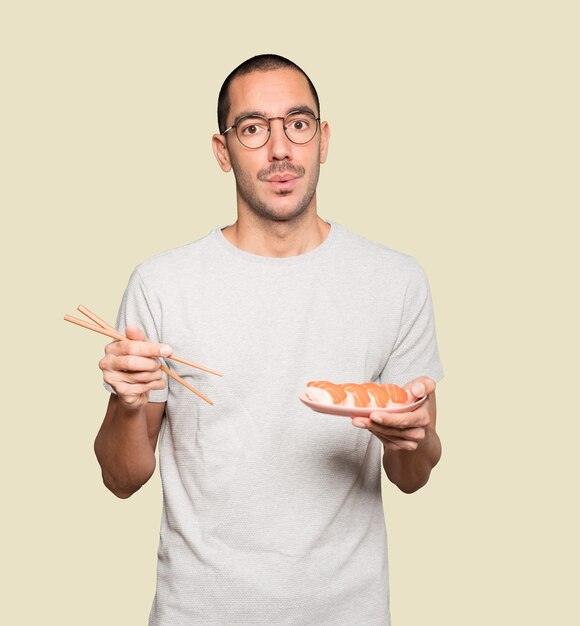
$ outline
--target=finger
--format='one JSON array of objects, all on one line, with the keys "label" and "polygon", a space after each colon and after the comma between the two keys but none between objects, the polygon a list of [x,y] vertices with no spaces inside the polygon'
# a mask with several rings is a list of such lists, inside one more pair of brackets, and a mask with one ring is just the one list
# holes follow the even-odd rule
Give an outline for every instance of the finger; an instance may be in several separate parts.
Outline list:
[{"label": "finger", "polygon": [[132,355],[120,356],[114,357],[112,363],[112,369],[125,372],[151,372],[159,370],[161,366],[161,362],[157,358],[151,357],[145,357]]},{"label": "finger", "polygon": [[158,381],[163,379],[163,375],[161,370],[157,370],[153,372],[135,372],[128,375],[131,382],[138,383],[146,384],[152,382]]},{"label": "finger", "polygon": [[120,340],[115,342],[108,344],[105,349],[106,354],[121,355],[132,355],[146,357],[167,357],[173,354],[173,349],[166,344],[162,344],[138,340]]},{"label": "finger", "polygon": [[112,386],[118,395],[127,398],[133,396],[141,396],[149,391],[163,389],[165,386],[165,380],[155,381],[145,384],[136,384],[120,382]]},{"label": "finger", "polygon": [[413,441],[419,443],[425,439],[426,434],[424,428],[414,428],[403,430],[391,429],[377,426],[373,424],[367,429],[383,438],[388,439],[392,439]]},{"label": "finger", "polygon": [[104,372],[103,378],[105,383],[116,389],[119,385],[145,385],[163,380],[163,377],[160,370],[156,372],[125,372],[112,370],[108,370]]},{"label": "finger", "polygon": [[125,336],[129,339],[135,341],[141,341],[152,345],[157,346],[158,352],[155,356],[168,357],[173,353],[173,349],[167,344],[150,342],[147,339],[144,333],[140,328],[133,326],[128,325],[125,329]]},{"label": "finger", "polygon": [[160,380],[164,377],[160,369],[153,372],[138,371],[136,372],[121,372],[117,374],[116,380],[134,384],[146,384]]},{"label": "finger", "polygon": [[426,376],[422,376],[414,379],[405,385],[405,389],[410,392],[415,399],[423,397],[430,394],[435,390],[436,384],[434,380]]},{"label": "finger", "polygon": [[109,354],[102,359],[99,363],[100,369],[105,373],[109,372],[113,375],[118,372],[154,372],[159,370],[161,366],[160,361],[156,358],[141,357],[132,355],[124,356],[117,356]]},{"label": "finger", "polygon": [[147,341],[146,335],[139,327],[128,325],[125,329],[125,335],[128,339],[138,341]]},{"label": "finger", "polygon": [[419,444],[416,442],[403,439],[399,439],[394,437],[384,440],[385,446],[387,449],[395,451],[403,450],[406,451],[412,451],[416,450]]},{"label": "finger", "polygon": [[390,413],[386,411],[373,411],[369,416],[371,421],[375,424],[384,425],[388,427],[402,429],[420,427],[424,427],[428,425],[430,421],[429,414],[424,404],[422,406],[413,411],[401,413]]}]

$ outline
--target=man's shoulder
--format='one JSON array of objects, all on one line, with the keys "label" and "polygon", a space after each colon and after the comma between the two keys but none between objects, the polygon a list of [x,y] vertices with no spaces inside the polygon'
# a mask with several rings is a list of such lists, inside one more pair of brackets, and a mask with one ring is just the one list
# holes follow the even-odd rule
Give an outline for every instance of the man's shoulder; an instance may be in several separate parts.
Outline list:
[{"label": "man's shoulder", "polygon": [[152,256],[143,261],[136,267],[136,271],[144,278],[161,278],[191,269],[200,260],[206,255],[211,245],[213,230],[211,232],[194,241],[187,244],[163,251]]},{"label": "man's shoulder", "polygon": [[419,266],[417,259],[413,256],[409,254],[395,249],[385,244],[357,233],[342,225],[336,224],[342,234],[343,248],[349,254],[360,261],[374,264],[377,263],[384,267],[386,263],[392,270],[397,269],[403,272],[413,272],[417,270]]}]

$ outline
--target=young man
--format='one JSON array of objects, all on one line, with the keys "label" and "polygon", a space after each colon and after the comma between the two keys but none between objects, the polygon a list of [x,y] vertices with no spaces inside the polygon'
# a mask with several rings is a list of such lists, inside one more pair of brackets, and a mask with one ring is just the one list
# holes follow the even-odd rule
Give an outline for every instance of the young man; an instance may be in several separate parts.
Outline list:
[{"label": "young man", "polygon": [[[291,61],[274,55],[262,55],[244,62],[226,79],[218,101],[219,133],[213,136],[214,153],[222,170],[234,172],[237,194],[237,221],[181,248],[161,254],[140,265],[132,275],[120,309],[118,327],[129,339],[109,344],[100,365],[112,397],[94,446],[107,487],[120,497],[128,497],[147,481],[155,469],[155,450],[158,442],[164,501],[156,594],[149,621],[152,626],[208,624],[385,626],[390,622],[386,538],[380,487],[381,462],[390,480],[407,493],[424,486],[441,453],[435,426],[435,381],[442,378],[428,283],[415,259],[367,240],[317,215],[316,193],[320,164],[326,160],[330,135],[328,123],[320,120],[319,98],[307,75]],[[348,419],[314,413],[297,400],[309,380],[404,383],[417,396],[430,396],[417,410],[397,415],[377,409],[371,416]],[[173,352],[223,371],[221,379],[169,360],[166,364],[216,402],[210,407],[180,385],[167,384],[158,359]]]}]

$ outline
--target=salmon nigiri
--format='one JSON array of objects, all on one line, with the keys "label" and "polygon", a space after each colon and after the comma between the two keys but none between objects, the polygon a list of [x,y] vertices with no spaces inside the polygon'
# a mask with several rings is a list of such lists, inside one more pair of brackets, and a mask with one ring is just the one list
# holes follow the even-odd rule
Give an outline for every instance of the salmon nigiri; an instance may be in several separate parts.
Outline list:
[{"label": "salmon nigiri", "polygon": [[387,390],[384,385],[380,385],[376,383],[370,382],[368,383],[363,383],[362,385],[367,391],[369,395],[371,400],[370,405],[382,408],[386,407],[389,400],[389,394]]},{"label": "salmon nigiri", "polygon": [[339,386],[347,393],[347,397],[344,403],[345,406],[365,407],[369,406],[371,400],[368,392],[363,385],[354,383],[344,383]]},{"label": "salmon nigiri", "polygon": [[327,404],[341,404],[347,399],[347,394],[340,386],[328,381],[312,381],[307,383],[307,389],[306,394],[312,401]]},{"label": "salmon nigiri", "polygon": [[397,404],[405,404],[408,400],[408,395],[406,390],[394,384],[385,384],[384,387],[387,391],[388,395],[391,402]]}]

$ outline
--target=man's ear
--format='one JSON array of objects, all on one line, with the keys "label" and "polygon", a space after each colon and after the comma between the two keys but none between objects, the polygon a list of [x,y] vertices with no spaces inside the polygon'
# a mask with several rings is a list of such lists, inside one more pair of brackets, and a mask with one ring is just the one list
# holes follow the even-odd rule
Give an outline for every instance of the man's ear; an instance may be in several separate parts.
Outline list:
[{"label": "man's ear", "polygon": [[212,137],[212,146],[214,154],[221,168],[225,172],[229,172],[231,169],[231,163],[225,135],[215,134]]},{"label": "man's ear", "polygon": [[321,136],[320,145],[320,164],[325,163],[327,157],[329,145],[330,137],[330,128],[328,122],[324,121],[325,122],[320,122],[320,132]]}]

